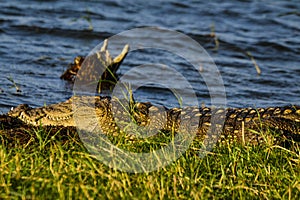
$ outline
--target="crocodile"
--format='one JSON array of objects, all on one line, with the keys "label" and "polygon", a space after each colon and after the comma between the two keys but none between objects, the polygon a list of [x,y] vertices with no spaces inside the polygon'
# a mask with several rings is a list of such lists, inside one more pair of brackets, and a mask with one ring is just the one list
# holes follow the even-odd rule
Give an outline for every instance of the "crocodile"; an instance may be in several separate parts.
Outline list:
[{"label": "crocodile", "polygon": [[[116,136],[124,134],[132,140],[141,139],[148,137],[154,137],[159,132],[171,132],[175,133],[182,132],[186,134],[193,134],[202,139],[209,137],[216,138],[221,141],[228,140],[244,143],[259,144],[266,140],[266,135],[262,134],[269,129],[278,135],[280,139],[292,139],[295,141],[300,141],[300,106],[294,105],[280,107],[258,108],[218,108],[200,107],[168,108],[156,106],[148,102],[135,102],[132,97],[129,102],[114,98],[97,96],[77,96],[75,95],[64,102],[36,108],[32,108],[26,104],[22,104],[13,109],[6,114],[0,115],[0,136],[2,137],[6,134],[17,137],[26,137],[25,133],[28,129],[36,127],[44,127],[55,133],[61,130],[63,135],[72,132],[77,132],[77,129],[87,129],[97,126],[102,134]],[[105,40],[100,51],[86,58],[78,56],[74,59],[74,63],[62,74],[61,78],[67,80],[74,82],[76,80],[89,82],[97,81],[97,92],[107,88],[111,89],[118,79],[116,72],[129,51],[129,46],[125,45],[122,51],[117,57],[113,59],[107,49],[107,40]],[[84,70],[80,70],[85,61],[89,67]],[[137,134],[141,130],[148,133],[146,136]],[[95,66],[100,65],[105,68],[96,69]],[[85,123],[87,126],[80,126]],[[277,140],[277,136],[273,139]]]},{"label": "crocodile", "polygon": [[[122,133],[126,132],[126,127],[121,124],[129,121],[123,118],[132,117],[132,121],[139,127],[147,128],[148,131],[155,130],[155,131],[176,132],[183,130],[187,125],[184,119],[196,119],[197,123],[195,131],[197,137],[204,139],[207,135],[209,129],[212,125],[211,118],[215,115],[217,119],[224,119],[224,124],[220,123],[221,127],[221,133],[219,140],[230,140],[244,143],[259,144],[266,140],[265,135],[261,133],[269,129],[279,134],[280,138],[291,139],[299,142],[300,136],[300,106],[292,106],[261,108],[217,108],[203,107],[199,108],[195,107],[173,108],[168,109],[164,107],[155,106],[148,102],[140,102],[130,101],[126,104],[118,99],[109,97],[93,96],[74,96],[67,100],[68,101],[37,108],[32,108],[25,104],[21,104],[7,113],[6,116],[18,120],[27,125],[34,126],[63,127],[72,128],[76,127],[78,122],[86,123],[90,126],[99,125],[101,134],[117,136]],[[129,131],[127,135],[130,139],[135,139],[141,137]]]}]

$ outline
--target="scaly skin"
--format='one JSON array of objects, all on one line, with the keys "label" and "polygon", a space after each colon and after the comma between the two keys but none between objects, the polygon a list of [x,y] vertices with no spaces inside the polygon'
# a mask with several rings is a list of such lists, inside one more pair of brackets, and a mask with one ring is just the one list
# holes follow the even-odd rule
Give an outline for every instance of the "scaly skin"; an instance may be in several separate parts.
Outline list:
[{"label": "scaly skin", "polygon": [[[218,119],[214,123],[220,126],[222,131],[221,138],[230,138],[245,143],[257,144],[264,140],[264,136],[259,132],[269,129],[274,130],[280,135],[286,137],[299,139],[300,133],[300,106],[273,107],[267,108],[243,108],[213,109],[206,107],[198,109],[194,107],[165,109],[165,112],[160,112],[161,109],[149,103],[131,103],[131,108],[128,104],[122,107],[118,100],[105,97],[99,97],[81,96],[79,97],[73,97],[64,102],[38,108],[31,108],[27,105],[22,104],[7,113],[7,116],[17,118],[27,124],[34,126],[42,125],[47,126],[78,127],[83,129],[87,129],[96,125],[101,128],[101,133],[116,135],[120,134],[120,131],[125,132],[133,138],[138,136],[134,135],[134,131],[130,132],[128,128],[123,130],[128,122],[127,116],[131,116],[139,127],[144,127],[149,131],[157,131],[161,130],[178,132],[184,130],[188,133],[194,131],[187,128],[189,121],[198,123],[195,129],[197,135],[201,137],[206,137],[207,132],[212,125],[211,119]],[[224,125],[220,122],[224,119]],[[87,124],[87,126],[82,126],[82,124]]]}]

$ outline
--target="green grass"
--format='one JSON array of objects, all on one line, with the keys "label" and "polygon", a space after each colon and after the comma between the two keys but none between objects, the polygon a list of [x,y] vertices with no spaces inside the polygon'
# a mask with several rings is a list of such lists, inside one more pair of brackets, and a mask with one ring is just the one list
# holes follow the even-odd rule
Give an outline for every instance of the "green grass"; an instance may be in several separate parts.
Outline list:
[{"label": "green grass", "polygon": [[[110,168],[92,157],[77,140],[71,138],[63,143],[48,137],[46,133],[39,132],[39,137],[35,137],[31,143],[37,145],[20,145],[10,148],[4,145],[0,145],[0,199],[90,199],[94,198],[101,199],[230,199],[300,199],[300,151],[299,144],[292,144],[288,149],[269,143],[258,146],[222,143],[219,144],[203,158],[198,157],[199,144],[195,142],[181,157],[170,165],[154,172],[137,174],[118,171]],[[137,147],[144,146],[140,143]]]}]

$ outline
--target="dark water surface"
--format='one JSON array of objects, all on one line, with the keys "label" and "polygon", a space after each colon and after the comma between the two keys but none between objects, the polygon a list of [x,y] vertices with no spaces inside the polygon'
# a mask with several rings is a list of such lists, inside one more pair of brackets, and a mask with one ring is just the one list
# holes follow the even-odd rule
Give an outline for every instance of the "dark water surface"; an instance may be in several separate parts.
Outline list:
[{"label": "dark water surface", "polygon": [[[227,98],[227,105],[233,107],[256,106],[268,106],[294,104],[300,104],[300,1],[195,1],[191,0],[183,1],[170,0],[164,1],[69,1],[0,1],[0,106],[0,113],[6,112],[13,106],[23,103],[38,106],[64,101],[72,95],[72,88],[68,83],[59,79],[59,77],[76,55],[87,55],[92,49],[106,38],[123,31],[137,27],[152,26],[162,27],[178,31],[188,35],[200,43],[208,52],[215,62],[222,76],[225,86]],[[173,61],[175,69],[188,77],[200,101],[210,105],[210,98],[205,85],[196,71],[187,70],[186,63],[175,57]],[[139,99],[169,106],[176,105],[176,100],[168,90],[161,88],[145,87],[136,92],[140,95]],[[150,52],[150,56],[139,54],[129,54],[120,70],[120,76],[134,66],[146,63],[158,63],[166,58],[160,53]],[[251,54],[262,71],[262,75],[257,75],[253,62],[247,52]],[[217,37],[218,49],[213,50],[216,46],[215,39],[210,35],[213,31]],[[19,86],[22,92],[17,92],[11,79]],[[154,73],[149,71],[144,73]]]}]

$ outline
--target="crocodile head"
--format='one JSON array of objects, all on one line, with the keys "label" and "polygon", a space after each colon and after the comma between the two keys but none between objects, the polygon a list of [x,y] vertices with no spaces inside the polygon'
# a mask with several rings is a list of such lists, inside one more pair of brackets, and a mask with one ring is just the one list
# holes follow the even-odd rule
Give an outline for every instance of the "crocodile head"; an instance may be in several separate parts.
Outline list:
[{"label": "crocodile head", "polygon": [[34,114],[33,115],[32,111],[36,111],[26,104],[21,104],[14,108],[8,112],[8,116],[15,117],[25,122],[25,123],[30,124],[37,125],[36,123],[41,116],[41,115],[36,113]]},{"label": "crocodile head", "polygon": [[27,110],[29,110],[32,108],[27,104],[21,104],[16,107],[11,109],[8,113],[8,115],[13,117],[17,117],[21,116],[21,113]]}]

